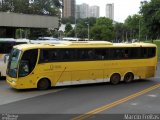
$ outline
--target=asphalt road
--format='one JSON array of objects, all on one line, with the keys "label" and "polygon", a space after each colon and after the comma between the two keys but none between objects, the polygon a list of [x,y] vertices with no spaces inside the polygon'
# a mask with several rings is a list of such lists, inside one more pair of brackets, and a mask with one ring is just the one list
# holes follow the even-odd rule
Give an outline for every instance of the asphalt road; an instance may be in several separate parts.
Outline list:
[{"label": "asphalt road", "polygon": [[[129,84],[121,83],[117,85],[112,85],[109,83],[86,85],[71,86],[54,88],[50,90],[44,91],[32,90],[18,91],[10,88],[4,81],[0,81],[0,113],[8,113],[12,115],[17,115],[18,113],[20,119],[26,120],[30,119],[39,120],[67,119],[66,120],[70,119],[77,120],[85,119],[94,120],[100,119],[101,120],[108,118],[109,119],[127,119],[128,116],[124,116],[127,114],[159,114],[160,112],[160,63],[158,63],[158,68],[156,77],[145,80],[137,80]],[[0,119],[7,116],[6,114],[2,114]],[[155,116],[160,119],[160,115]],[[83,115],[87,113],[90,115]],[[17,117],[15,116],[8,116],[11,117]]]}]

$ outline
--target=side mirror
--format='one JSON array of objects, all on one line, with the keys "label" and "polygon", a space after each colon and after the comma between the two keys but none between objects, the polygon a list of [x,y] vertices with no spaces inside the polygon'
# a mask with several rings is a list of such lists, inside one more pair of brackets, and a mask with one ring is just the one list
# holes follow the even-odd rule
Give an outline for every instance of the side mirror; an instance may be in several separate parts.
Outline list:
[{"label": "side mirror", "polygon": [[4,57],[4,63],[7,63],[9,58],[9,55],[6,54]]}]

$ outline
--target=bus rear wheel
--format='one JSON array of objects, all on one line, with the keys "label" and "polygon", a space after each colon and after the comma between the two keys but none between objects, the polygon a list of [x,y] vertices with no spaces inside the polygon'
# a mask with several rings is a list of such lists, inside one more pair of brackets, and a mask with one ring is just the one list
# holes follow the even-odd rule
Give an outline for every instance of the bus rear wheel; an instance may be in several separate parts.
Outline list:
[{"label": "bus rear wheel", "polygon": [[134,80],[134,76],[133,73],[129,72],[125,74],[124,78],[124,82],[129,83],[133,81]]},{"label": "bus rear wheel", "polygon": [[39,81],[37,85],[37,88],[40,90],[46,90],[50,88],[51,86],[51,84],[49,80],[45,78],[44,78],[40,80]]},{"label": "bus rear wheel", "polygon": [[110,78],[110,82],[115,85],[119,83],[121,79],[121,78],[120,74],[116,73],[114,73]]}]

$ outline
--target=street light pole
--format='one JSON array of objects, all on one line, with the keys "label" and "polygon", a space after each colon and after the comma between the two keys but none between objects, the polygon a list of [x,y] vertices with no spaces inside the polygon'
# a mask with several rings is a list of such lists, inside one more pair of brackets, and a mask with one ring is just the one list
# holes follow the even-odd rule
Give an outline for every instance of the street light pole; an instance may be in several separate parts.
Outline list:
[{"label": "street light pole", "polygon": [[75,38],[77,38],[76,30],[77,32],[76,28],[77,29],[76,27],[77,23],[76,16],[75,14]]},{"label": "street light pole", "polygon": [[87,26],[88,24],[88,41],[90,40],[90,36],[89,33],[90,35],[89,27],[90,27],[88,22]]},{"label": "street light pole", "polygon": [[140,28],[141,30],[140,22],[140,18],[139,21],[139,40],[140,42],[140,37],[141,33]]},{"label": "street light pole", "polygon": [[85,22],[88,27],[88,41],[90,40],[90,36],[89,33],[90,35],[90,30],[89,29],[90,25],[89,22]]},{"label": "street light pole", "polygon": [[76,35],[77,29],[76,27],[77,23],[77,12],[76,1],[75,2],[75,17],[74,15],[75,19],[75,38],[77,38],[77,33]]}]

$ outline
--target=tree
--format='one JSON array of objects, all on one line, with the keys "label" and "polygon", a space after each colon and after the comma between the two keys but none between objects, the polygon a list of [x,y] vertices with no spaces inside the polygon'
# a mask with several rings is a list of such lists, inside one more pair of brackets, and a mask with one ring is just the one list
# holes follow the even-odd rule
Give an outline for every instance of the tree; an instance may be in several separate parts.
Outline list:
[{"label": "tree", "polygon": [[32,2],[30,6],[31,8],[31,12],[35,14],[44,15],[59,16],[60,16],[60,10],[61,4],[59,0],[34,0],[33,4]]},{"label": "tree", "polygon": [[83,38],[81,39],[88,38],[88,26],[89,24],[89,29],[90,29],[94,26],[96,22],[96,18],[92,17],[88,18],[80,19],[82,18],[80,18],[75,21],[77,21],[76,28],[76,33],[78,38]]},{"label": "tree", "polygon": [[160,4],[160,0],[152,0],[149,2],[141,2],[140,12],[142,15],[144,19],[145,25],[147,28],[149,32],[148,33],[151,38],[152,39],[156,39],[160,38],[160,26],[159,28],[160,24],[160,8],[159,10]]},{"label": "tree", "polygon": [[127,29],[126,28],[124,24],[122,23],[115,23],[114,28],[115,38],[115,42],[121,42],[126,41],[125,38],[125,34]]},{"label": "tree", "polygon": [[72,37],[73,35],[73,29],[70,23],[67,23],[65,27],[65,35],[68,37]]},{"label": "tree", "polygon": [[109,41],[113,40],[114,35],[113,31],[113,27],[112,20],[108,18],[102,17],[100,19],[99,17],[96,21],[96,24],[92,27],[91,32],[91,38],[95,40],[104,40]]},{"label": "tree", "polygon": [[30,14],[47,15],[56,16],[60,16],[60,9],[62,5],[61,4],[59,0],[34,0],[34,2],[32,3],[29,2],[29,0],[2,0],[2,1],[0,5],[0,11],[7,12],[7,11],[12,12],[19,13]]},{"label": "tree", "polygon": [[127,30],[128,34],[128,39],[130,40],[135,39],[139,39],[141,41],[145,40],[147,37],[149,32],[147,28],[146,27],[144,19],[142,15],[141,15],[136,14],[132,16],[128,16],[128,17],[125,21],[125,25],[128,31]]},{"label": "tree", "polygon": [[127,32],[126,30],[128,38],[130,40],[135,39],[139,39],[139,34],[140,24],[142,20],[141,21],[142,17],[143,16],[136,14],[132,16],[128,16],[128,17],[125,21],[125,25],[128,30]]}]

